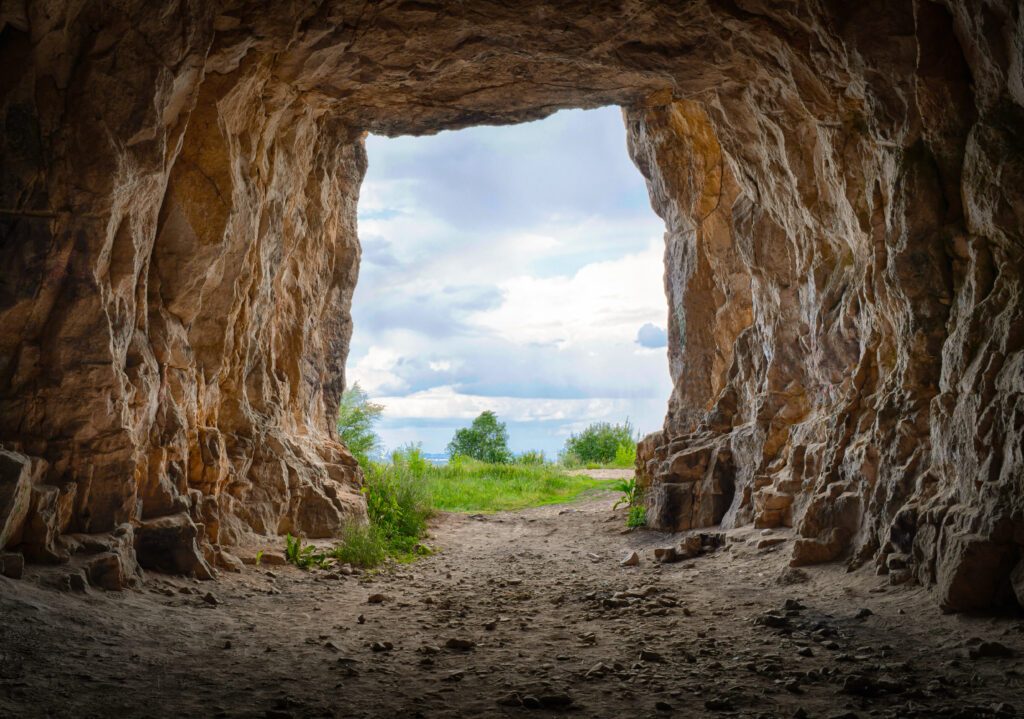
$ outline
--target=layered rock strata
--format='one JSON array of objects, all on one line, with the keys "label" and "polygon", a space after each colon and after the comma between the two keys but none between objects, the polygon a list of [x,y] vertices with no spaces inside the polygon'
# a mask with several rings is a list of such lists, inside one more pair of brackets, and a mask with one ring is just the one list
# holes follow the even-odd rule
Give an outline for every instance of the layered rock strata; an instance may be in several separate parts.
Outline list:
[{"label": "layered rock strata", "polygon": [[0,327],[0,537],[36,561],[89,561],[98,582],[113,585],[142,566],[208,575],[247,536],[286,532],[325,537],[361,512],[358,467],[333,434],[359,257],[354,211],[365,162],[361,133],[404,134],[540,118],[561,108],[623,104],[633,157],[649,182],[654,207],[665,219],[670,358],[675,385],[664,430],[641,443],[641,472],[654,522],[665,529],[750,523],[798,527],[795,563],[844,559],[936,586],[951,610],[1011,603],[1024,545],[1024,324],[1021,287],[1024,162],[1021,11],[1013,2],[830,2],[800,5],[706,0],[683,4],[646,1],[401,2],[13,2],[0,5],[0,161]]}]

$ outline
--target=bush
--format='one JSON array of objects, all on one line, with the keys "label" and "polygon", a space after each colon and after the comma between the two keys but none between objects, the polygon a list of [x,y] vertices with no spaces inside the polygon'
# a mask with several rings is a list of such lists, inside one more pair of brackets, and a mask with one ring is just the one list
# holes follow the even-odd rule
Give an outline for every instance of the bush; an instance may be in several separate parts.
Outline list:
[{"label": "bush", "polygon": [[512,462],[513,456],[508,447],[508,434],[505,423],[499,422],[494,412],[484,411],[475,419],[470,427],[457,430],[447,449],[451,457],[462,456],[493,464],[506,464]]},{"label": "bush", "polygon": [[337,427],[339,436],[341,440],[365,470],[369,465],[371,460],[379,454],[381,449],[381,441],[373,428],[382,415],[384,409],[383,405],[371,402],[367,394],[357,383],[343,393],[338,412]]},{"label": "bush", "polygon": [[425,531],[430,513],[430,500],[423,477],[428,464],[422,457],[418,446],[393,452],[392,463],[385,465],[373,462],[367,470],[363,490],[367,500],[367,509],[370,522],[379,533],[389,553],[400,554],[412,552]]},{"label": "bush", "polygon": [[635,466],[637,451],[637,444],[632,440],[617,446],[612,465],[617,468],[632,468]]},{"label": "bush", "polygon": [[423,457],[418,446],[409,445],[392,453],[392,461],[388,464],[369,461],[364,467],[364,484],[362,490],[367,502],[368,523],[350,523],[344,528],[340,542],[329,551],[318,553],[310,546],[303,547],[300,540],[288,536],[286,551],[289,561],[304,569],[313,566],[323,567],[333,562],[348,563],[364,567],[374,567],[385,561],[388,557],[407,558],[423,552],[419,541],[425,533],[431,510],[431,502],[424,477],[430,465]]},{"label": "bush", "polygon": [[373,567],[382,563],[388,556],[387,543],[379,530],[372,524],[360,524],[352,523],[344,529],[340,543],[334,547],[330,555],[339,562],[364,567]]},{"label": "bush", "polygon": [[[630,450],[635,460],[635,440],[633,434],[633,428],[628,419],[622,424],[612,424],[605,422],[594,423],[578,434],[573,434],[566,442],[563,455],[566,464],[611,464],[619,458],[624,462]],[[621,455],[619,447],[632,446],[632,450],[623,449]],[[633,466],[631,461],[627,466]]]},{"label": "bush", "polygon": [[517,464],[532,466],[538,466],[545,465],[547,462],[544,451],[530,450],[519,455],[515,460]]}]

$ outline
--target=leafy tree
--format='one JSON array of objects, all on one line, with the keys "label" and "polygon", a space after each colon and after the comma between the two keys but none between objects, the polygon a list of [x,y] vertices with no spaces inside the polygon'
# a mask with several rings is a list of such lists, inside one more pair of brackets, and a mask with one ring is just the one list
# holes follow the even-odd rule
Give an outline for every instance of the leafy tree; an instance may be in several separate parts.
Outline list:
[{"label": "leafy tree", "polygon": [[381,439],[374,430],[374,426],[383,413],[384,406],[370,401],[368,394],[356,383],[343,393],[338,413],[337,428],[341,440],[364,468],[368,467],[371,459],[379,453],[382,447]]},{"label": "leafy tree", "polygon": [[489,463],[509,463],[514,459],[508,447],[508,434],[505,423],[499,422],[496,415],[491,411],[484,411],[475,419],[470,427],[457,430],[447,449],[450,456],[465,456]]},{"label": "leafy tree", "polygon": [[584,463],[610,464],[616,461],[618,455],[620,461],[624,461],[629,452],[626,447],[635,444],[632,426],[628,419],[622,424],[611,424],[607,422],[593,423],[581,432],[570,436],[565,445],[564,454],[570,461],[574,460]]}]

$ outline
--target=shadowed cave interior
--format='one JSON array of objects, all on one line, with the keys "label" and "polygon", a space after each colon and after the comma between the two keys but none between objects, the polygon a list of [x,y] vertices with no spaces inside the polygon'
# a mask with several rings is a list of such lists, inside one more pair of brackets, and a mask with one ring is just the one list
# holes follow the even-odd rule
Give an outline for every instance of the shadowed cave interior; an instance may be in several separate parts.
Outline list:
[{"label": "shadowed cave interior", "polygon": [[[542,2],[54,2],[0,5],[0,238],[0,540],[2,629],[0,706],[13,716],[98,716],[115,700],[123,716],[154,715],[142,699],[158,699],[173,715],[350,716],[577,711],[600,717],[627,709],[763,716],[1013,716],[1024,587],[1024,201],[1023,17],[1018,2]],[[392,136],[539,119],[558,109],[622,106],[629,148],[664,225],[671,393],[663,429],[639,442],[637,466],[651,525],[638,548],[722,535],[732,548],[681,565],[599,566],[586,553],[619,554],[632,540],[601,524],[608,507],[486,521],[451,518],[438,531],[451,548],[421,564],[336,585],[286,568],[253,569],[254,547],[285,532],[325,540],[365,512],[359,466],[335,435],[360,254],[355,218],[368,132]],[[488,602],[529,602],[541,595],[566,615],[539,617],[527,645],[477,629],[470,650],[410,637],[396,650],[356,650],[396,622],[460,634],[482,611],[521,625]],[[315,688],[288,690],[287,660],[321,666]],[[746,686],[706,686],[723,662],[752,673]],[[223,658],[248,632],[273,634],[233,664]],[[903,653],[910,647],[937,656],[933,681]],[[276,671],[275,681],[233,694],[226,682]],[[545,586],[518,590],[503,567],[516,565]],[[46,661],[66,646],[75,651],[55,679]],[[150,685],[131,666],[137,660],[167,680]],[[735,658],[771,637],[774,653]],[[523,665],[521,685],[492,667]],[[376,582],[384,599],[362,607]],[[232,636],[199,649],[194,638]]]}]

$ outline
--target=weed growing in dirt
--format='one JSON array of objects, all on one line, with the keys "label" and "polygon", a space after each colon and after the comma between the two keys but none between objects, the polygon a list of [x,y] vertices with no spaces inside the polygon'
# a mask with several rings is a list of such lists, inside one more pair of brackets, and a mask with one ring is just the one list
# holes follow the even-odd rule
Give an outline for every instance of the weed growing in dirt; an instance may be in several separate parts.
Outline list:
[{"label": "weed growing in dirt", "polygon": [[325,565],[327,560],[326,554],[322,552],[317,552],[317,548],[313,545],[304,545],[301,538],[292,536],[289,532],[286,536],[285,558],[288,562],[302,569],[308,569],[311,567],[321,567]]},{"label": "weed growing in dirt", "polygon": [[627,517],[626,526],[632,528],[646,526],[647,522],[647,517],[646,508],[641,505],[635,505],[630,507]]},{"label": "weed growing in dirt", "polygon": [[625,505],[630,507],[634,506],[638,498],[638,490],[635,477],[618,480],[614,483],[612,488],[623,495],[613,504],[613,510],[621,506]]},{"label": "weed growing in dirt", "polygon": [[330,554],[332,558],[341,563],[347,563],[362,567],[374,567],[384,562],[388,558],[387,544],[386,540],[374,525],[352,523],[345,528],[340,542],[332,549]]},{"label": "weed growing in dirt", "polygon": [[638,487],[635,477],[616,481],[613,488],[623,495],[614,503],[613,510],[624,505],[629,509],[626,523],[628,527],[632,528],[646,525],[646,509],[642,503],[642,490]]}]

